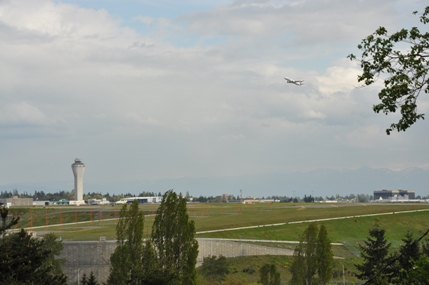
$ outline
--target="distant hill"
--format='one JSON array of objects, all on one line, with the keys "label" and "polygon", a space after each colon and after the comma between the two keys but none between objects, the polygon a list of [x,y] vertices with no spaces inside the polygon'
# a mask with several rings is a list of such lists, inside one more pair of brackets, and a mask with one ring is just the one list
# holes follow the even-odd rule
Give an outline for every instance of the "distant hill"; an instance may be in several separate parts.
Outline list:
[{"label": "distant hill", "polygon": [[[392,190],[397,189],[412,190],[416,191],[416,195],[424,196],[429,195],[429,170],[418,168],[411,168],[399,171],[394,171],[386,168],[378,169],[364,167],[350,170],[318,169],[306,172],[298,172],[286,174],[276,173],[270,173],[246,175],[227,177],[187,177],[172,179],[166,179],[135,181],[126,183],[100,184],[88,184],[84,182],[84,192],[97,192],[114,194],[127,193],[137,194],[143,191],[159,193],[164,193],[168,188],[184,194],[188,191],[193,196],[216,196],[225,193],[236,195],[240,195],[240,188],[243,192],[243,196],[254,196],[258,197],[275,195],[286,196],[296,195],[301,197],[305,195],[324,196],[355,194],[373,194],[374,190],[388,189]],[[73,187],[72,176],[71,181],[61,182],[33,183],[2,185],[0,189],[10,191],[16,188],[21,193],[25,191],[31,194],[36,190],[48,192],[54,192],[64,190],[70,191]]]}]

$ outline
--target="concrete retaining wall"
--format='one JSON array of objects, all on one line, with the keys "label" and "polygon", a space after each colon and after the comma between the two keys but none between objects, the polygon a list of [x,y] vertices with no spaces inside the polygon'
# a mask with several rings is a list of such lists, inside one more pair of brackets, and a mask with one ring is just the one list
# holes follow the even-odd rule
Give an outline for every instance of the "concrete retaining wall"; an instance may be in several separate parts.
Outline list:
[{"label": "concrete retaining wall", "polygon": [[85,273],[88,277],[92,271],[100,283],[106,281],[109,274],[110,262],[110,256],[114,251],[116,247],[116,241],[96,242],[85,241],[79,242],[69,242],[63,241],[64,248],[61,257],[67,259],[67,262],[63,265],[63,269],[68,278],[68,284],[77,284],[77,280]]},{"label": "concrete retaining wall", "polygon": [[[85,273],[88,277],[92,270],[99,283],[106,281],[109,275],[110,263],[110,256],[114,251],[116,247],[116,241],[92,242],[88,241],[74,242],[63,241],[64,248],[61,257],[68,260],[63,266],[64,272],[68,275],[68,284],[77,284],[77,280]],[[199,254],[197,260],[197,266],[201,264],[204,257],[216,255],[217,256],[222,255],[226,257],[232,257],[258,255],[292,255],[293,251],[288,249],[276,248],[274,244],[271,246],[266,246],[258,245],[241,241],[235,241],[216,239],[197,239],[199,244]]]}]

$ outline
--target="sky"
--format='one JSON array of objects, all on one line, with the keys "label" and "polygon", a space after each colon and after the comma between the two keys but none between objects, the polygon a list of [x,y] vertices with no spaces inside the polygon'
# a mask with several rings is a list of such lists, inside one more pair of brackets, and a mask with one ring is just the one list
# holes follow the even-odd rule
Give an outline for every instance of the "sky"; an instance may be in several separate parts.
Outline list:
[{"label": "sky", "polygon": [[[420,120],[406,132],[386,134],[384,130],[399,119],[397,115],[374,114],[371,107],[377,103],[381,82],[370,87],[358,88],[357,76],[362,72],[358,63],[346,58],[351,52],[359,56],[358,43],[381,25],[392,31],[419,25],[418,17],[412,15],[413,10],[423,11],[427,1],[393,0],[326,0],[314,1],[248,0],[229,1],[181,0],[0,0],[0,185],[15,183],[37,183],[72,180],[71,164],[79,157],[86,164],[84,181],[93,184],[114,183],[184,177],[219,177],[268,173],[290,173],[321,168],[350,169],[365,167],[399,170],[412,167],[429,168],[429,120]],[[429,98],[420,96],[417,111],[429,113]],[[289,84],[284,80],[285,76],[306,81],[304,86]]]}]

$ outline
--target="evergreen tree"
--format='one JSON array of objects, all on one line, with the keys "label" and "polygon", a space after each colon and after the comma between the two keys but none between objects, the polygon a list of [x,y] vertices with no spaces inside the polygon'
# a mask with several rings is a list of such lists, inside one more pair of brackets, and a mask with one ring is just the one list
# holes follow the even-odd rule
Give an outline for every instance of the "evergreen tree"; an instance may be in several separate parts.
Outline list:
[{"label": "evergreen tree", "polygon": [[154,248],[158,266],[161,269],[163,277],[172,281],[165,284],[176,285],[194,285],[196,281],[196,261],[198,254],[198,243],[195,238],[195,225],[193,220],[189,220],[187,211],[185,198],[180,195],[178,196],[173,190],[169,190],[164,195],[161,203],[157,211],[152,230],[151,240]]},{"label": "evergreen tree", "polygon": [[131,284],[135,284],[136,280],[131,280],[131,276],[139,276],[142,269],[143,232],[144,222],[144,216],[139,210],[137,199],[130,205],[124,204],[120,211],[119,220],[116,228],[117,246],[110,259],[112,265],[110,269],[110,274],[108,278],[107,284],[118,285],[127,284],[127,282],[131,282]]},{"label": "evergreen tree", "polygon": [[331,242],[328,236],[326,227],[322,224],[320,227],[318,234],[317,257],[318,266],[317,271],[318,280],[318,284],[323,285],[321,284],[326,284],[330,281],[332,277],[333,261],[333,254],[331,246]]},{"label": "evergreen tree", "polygon": [[276,271],[278,270],[274,264],[268,265],[270,264],[266,264],[260,268],[260,280],[257,282],[266,285],[280,285],[280,273]]},{"label": "evergreen tree", "polygon": [[42,266],[48,267],[52,267],[52,272],[59,275],[64,273],[62,268],[63,264],[67,261],[65,258],[59,258],[63,249],[63,245],[61,241],[59,241],[57,235],[54,233],[48,233],[43,236],[44,243],[43,241],[42,248],[44,250],[49,251],[49,253],[45,261]]},{"label": "evergreen tree", "polygon": [[427,239],[425,239],[422,243],[422,249],[421,247],[422,255],[423,255],[427,257],[429,257],[429,240]]},{"label": "evergreen tree", "polygon": [[45,241],[33,238],[23,229],[18,233],[12,234],[4,238],[0,244],[0,284],[36,284],[57,285],[66,284],[66,276],[62,273],[57,273],[53,270],[53,266],[45,261],[49,260],[51,251],[44,245]]},{"label": "evergreen tree", "polygon": [[420,255],[421,255],[419,242],[413,238],[413,235],[409,230],[406,235],[402,240],[404,243],[400,246],[399,250],[400,258],[398,259],[400,267],[401,268],[407,270],[411,268],[412,268],[413,261],[417,261],[420,257]]},{"label": "evergreen tree", "polygon": [[91,271],[89,278],[87,282],[87,285],[97,285],[99,284],[96,279],[93,273],[93,271]]},{"label": "evergreen tree", "polygon": [[393,284],[403,285],[407,285],[411,284],[416,285],[429,285],[429,258],[425,256],[421,256],[420,258],[415,261],[412,261],[412,268],[408,269],[409,270],[401,269],[399,272],[399,276],[393,279]]},{"label": "evergreen tree", "polygon": [[[419,241],[414,239],[412,234],[409,230],[403,239],[402,238],[403,244],[399,248],[399,253],[396,253],[397,259],[391,267],[388,272],[390,276],[391,280],[395,284],[403,284],[401,280],[408,280],[408,277],[414,276],[414,273],[410,272],[416,270],[416,263],[420,258],[425,256],[424,252],[420,248]],[[424,262],[424,260],[419,260],[420,263]]]},{"label": "evergreen tree", "polygon": [[4,207],[0,207],[1,224],[0,227],[0,233],[4,239],[5,234],[6,230],[17,224],[20,218],[21,217],[12,217],[8,223],[7,219],[8,220],[9,209],[3,206]]},{"label": "evergreen tree", "polygon": [[389,249],[391,244],[386,241],[385,234],[385,230],[380,228],[378,224],[374,224],[376,225],[369,231],[370,237],[369,236],[365,242],[364,240],[364,245],[359,245],[363,262],[362,264],[354,264],[359,272],[356,276],[362,280],[370,280],[370,284],[385,284],[389,278],[385,272],[379,272],[387,265],[389,261]]},{"label": "evergreen tree", "polygon": [[84,272],[81,278],[80,283],[82,285],[88,285],[88,279],[85,273]]}]

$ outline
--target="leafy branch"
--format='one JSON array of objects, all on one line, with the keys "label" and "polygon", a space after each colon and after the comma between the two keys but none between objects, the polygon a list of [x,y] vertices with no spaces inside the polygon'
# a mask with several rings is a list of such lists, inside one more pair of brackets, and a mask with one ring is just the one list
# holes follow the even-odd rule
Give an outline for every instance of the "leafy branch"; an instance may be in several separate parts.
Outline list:
[{"label": "leafy branch", "polygon": [[[399,110],[402,116],[397,123],[392,123],[386,132],[389,135],[395,128],[398,132],[407,130],[412,125],[419,119],[424,119],[424,114],[417,112],[417,100],[421,93],[429,93],[429,64],[428,60],[429,56],[429,32],[422,33],[416,26],[410,29],[402,29],[395,33],[389,34],[385,27],[380,27],[372,34],[362,40],[358,47],[362,52],[362,56],[359,60],[353,53],[347,57],[351,60],[355,60],[359,61],[363,72],[358,77],[358,82],[362,82],[366,86],[373,84],[383,75],[387,75],[384,81],[384,88],[379,92],[378,96],[381,102],[373,106],[373,110],[377,113],[382,112],[386,114],[395,113]],[[420,22],[426,25],[429,21],[429,5],[420,16]],[[404,51],[401,47],[402,44],[407,44],[408,48]],[[412,14],[418,14],[417,11]]]}]

